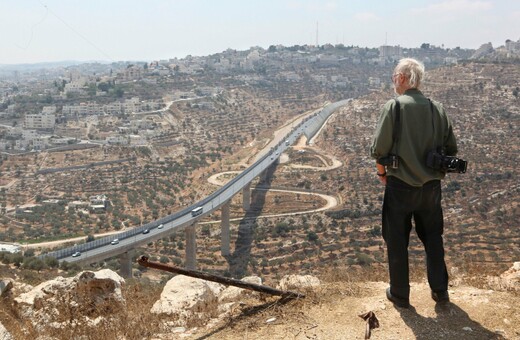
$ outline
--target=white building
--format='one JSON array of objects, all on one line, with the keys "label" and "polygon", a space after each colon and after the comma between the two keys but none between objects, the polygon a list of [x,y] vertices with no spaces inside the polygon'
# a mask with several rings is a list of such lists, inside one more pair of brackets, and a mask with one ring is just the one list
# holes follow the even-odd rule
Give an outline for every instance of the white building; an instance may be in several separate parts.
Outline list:
[{"label": "white building", "polygon": [[64,93],[78,93],[83,91],[85,86],[85,82],[80,80],[81,81],[73,81],[69,83],[65,84],[64,89]]},{"label": "white building", "polygon": [[146,139],[143,137],[139,135],[129,135],[129,139],[130,145],[135,146],[143,146],[147,144]]},{"label": "white building", "polygon": [[444,62],[447,65],[456,65],[458,62],[457,58],[455,57],[445,57]]},{"label": "white building", "polygon": [[21,247],[17,245],[10,244],[0,243],[0,252],[2,252],[17,253],[21,251]]},{"label": "white building", "polygon": [[506,42],[506,50],[509,52],[520,52],[520,40],[516,42],[512,41],[508,39]]},{"label": "white building", "polygon": [[55,114],[57,110],[56,106],[44,106],[42,110],[42,114]]},{"label": "white building", "polygon": [[105,140],[107,144],[123,145],[127,145],[129,141],[127,136],[119,135],[117,136],[107,136]]},{"label": "white building", "polygon": [[55,125],[55,121],[56,117],[55,114],[45,114],[26,114],[25,119],[25,124],[24,124],[26,129],[54,129]]},{"label": "white building", "polygon": [[400,59],[402,56],[402,48],[399,46],[392,46],[384,45],[379,47],[380,56],[379,60],[384,60],[389,59],[394,61]]}]

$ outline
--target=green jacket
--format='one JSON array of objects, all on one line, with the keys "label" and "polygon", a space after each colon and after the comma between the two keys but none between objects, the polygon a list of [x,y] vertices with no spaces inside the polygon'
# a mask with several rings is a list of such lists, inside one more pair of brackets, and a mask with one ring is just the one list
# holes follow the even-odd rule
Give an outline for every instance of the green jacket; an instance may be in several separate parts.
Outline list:
[{"label": "green jacket", "polygon": [[434,128],[435,130],[435,144],[445,147],[447,155],[454,156],[457,152],[457,146],[451,123],[440,103],[433,101],[434,112],[433,114],[434,122],[432,126],[432,114],[428,99],[418,89],[410,89],[397,98],[400,103],[400,113],[401,125],[397,147],[393,146],[392,135],[395,118],[395,100],[388,101],[382,108],[370,152],[372,157],[376,159],[394,153],[400,157],[398,169],[387,168],[387,176],[394,176],[412,186],[421,186],[428,181],[444,178],[445,173],[431,169],[426,166],[427,153],[434,148]]}]

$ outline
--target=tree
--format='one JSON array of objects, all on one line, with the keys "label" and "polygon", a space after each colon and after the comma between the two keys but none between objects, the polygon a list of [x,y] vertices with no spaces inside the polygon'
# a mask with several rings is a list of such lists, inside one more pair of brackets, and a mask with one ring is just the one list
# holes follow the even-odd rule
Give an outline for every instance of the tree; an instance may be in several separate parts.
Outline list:
[{"label": "tree", "polygon": [[307,234],[307,239],[308,241],[316,243],[317,240],[318,242],[319,236],[313,231],[309,231]]},{"label": "tree", "polygon": [[34,249],[30,248],[24,251],[24,257],[33,257],[35,253]]},{"label": "tree", "polygon": [[124,92],[123,88],[119,87],[117,87],[114,92],[115,96],[118,98],[122,98],[124,96]]},{"label": "tree", "polygon": [[23,268],[39,271],[45,268],[45,263],[41,260],[40,259],[35,257],[30,257],[32,258],[26,258],[23,263]]}]

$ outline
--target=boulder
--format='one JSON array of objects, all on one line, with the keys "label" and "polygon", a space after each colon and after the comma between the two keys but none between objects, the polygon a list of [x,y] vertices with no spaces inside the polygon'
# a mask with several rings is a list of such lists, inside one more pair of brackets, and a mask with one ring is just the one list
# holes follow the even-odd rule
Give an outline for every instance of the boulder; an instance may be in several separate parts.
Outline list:
[{"label": "boulder", "polygon": [[0,296],[2,296],[13,288],[13,284],[11,279],[0,279]]},{"label": "boulder", "polygon": [[[222,291],[218,296],[218,300],[220,304],[224,304],[232,302],[236,302],[245,295],[251,295],[256,293],[256,292],[249,290],[233,286],[229,286]],[[261,285],[262,281],[260,277],[256,276],[248,276],[250,277],[245,277],[241,279],[241,281],[254,284]]]},{"label": "boulder", "polygon": [[21,315],[30,319],[37,328],[42,328],[46,325],[57,327],[71,319],[95,319],[100,316],[112,313],[121,309],[125,302],[121,292],[121,286],[125,280],[109,269],[104,269],[97,272],[85,271],[78,274],[74,277],[68,278],[58,277],[52,280],[44,282],[35,287],[31,291],[21,294],[14,299]]},{"label": "boulder", "polygon": [[152,307],[151,312],[155,314],[164,315],[168,315],[170,320],[174,321],[175,326],[182,327],[192,327],[204,324],[209,320],[218,315],[218,294],[224,289],[223,285],[216,283],[202,280],[181,275],[178,275],[167,282],[161,294],[160,298]]},{"label": "boulder", "polygon": [[311,290],[317,287],[321,284],[320,280],[316,277],[309,275],[285,275],[280,281],[277,287],[278,289],[286,291],[289,290]]},{"label": "boulder", "polygon": [[11,335],[4,326],[0,323],[0,340],[13,340],[13,337]]},{"label": "boulder", "polygon": [[520,262],[514,262],[513,266],[503,273],[498,277],[488,277],[488,282],[495,290],[516,291],[520,291]]}]

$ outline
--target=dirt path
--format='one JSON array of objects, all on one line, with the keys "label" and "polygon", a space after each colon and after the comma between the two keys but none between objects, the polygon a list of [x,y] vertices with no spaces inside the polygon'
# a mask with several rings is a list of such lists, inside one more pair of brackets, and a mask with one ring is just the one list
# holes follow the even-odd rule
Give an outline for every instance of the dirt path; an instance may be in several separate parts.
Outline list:
[{"label": "dirt path", "polygon": [[[85,241],[86,237],[87,236],[83,236],[79,237],[76,237],[67,239],[52,241],[38,243],[28,244],[22,244],[20,245],[24,248],[51,248],[56,247],[64,243]],[[117,230],[119,231],[115,231],[99,234],[95,234],[94,237],[95,239],[103,237],[120,233],[124,231],[125,230]]]}]

